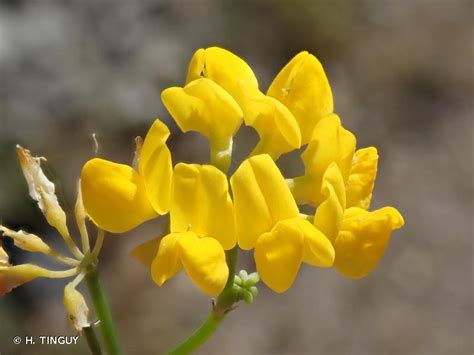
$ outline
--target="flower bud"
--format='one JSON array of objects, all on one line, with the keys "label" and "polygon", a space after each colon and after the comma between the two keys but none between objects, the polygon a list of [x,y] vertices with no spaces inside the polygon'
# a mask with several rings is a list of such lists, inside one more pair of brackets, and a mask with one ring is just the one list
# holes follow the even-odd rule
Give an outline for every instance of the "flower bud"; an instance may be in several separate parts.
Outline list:
[{"label": "flower bud", "polygon": [[74,327],[78,332],[81,332],[83,328],[91,326],[88,318],[89,310],[86,302],[83,296],[80,292],[76,290],[74,283],[70,283],[64,287],[64,304],[65,308]]},{"label": "flower bud", "polygon": [[40,208],[49,224],[55,228],[63,235],[67,235],[66,217],[65,213],[59,204],[55,191],[55,186],[45,175],[41,168],[40,161],[45,158],[36,157],[32,157],[30,151],[18,145],[17,146],[17,153],[22,170],[28,185],[30,197],[38,202]]},{"label": "flower bud", "polygon": [[241,270],[238,275],[235,276],[234,279],[233,289],[234,293],[238,294],[239,299],[244,300],[246,303],[251,304],[253,303],[254,299],[258,294],[258,289],[254,286],[261,280],[257,272],[255,272],[248,274],[246,270]]},{"label": "flower bud", "polygon": [[232,286],[232,291],[236,294],[240,294],[241,290],[241,287],[237,284],[234,283]]},{"label": "flower bud", "polygon": [[257,288],[258,287],[253,286],[249,288],[250,293],[254,296],[252,297],[256,297],[257,296],[259,292]]},{"label": "flower bud", "polygon": [[247,271],[246,270],[242,270],[239,272],[239,276],[242,281],[245,281],[247,279],[248,275]]},{"label": "flower bud", "polygon": [[244,301],[248,304],[252,304],[254,300],[253,294],[249,291],[245,289],[241,289],[241,296]]},{"label": "flower bud", "polygon": [[242,285],[242,279],[237,275],[235,275],[234,278],[234,284],[238,285],[238,286]]},{"label": "flower bud", "polygon": [[259,276],[257,272],[254,272],[248,275],[248,276],[243,282],[244,287],[249,289],[251,287],[256,285],[260,280]]}]

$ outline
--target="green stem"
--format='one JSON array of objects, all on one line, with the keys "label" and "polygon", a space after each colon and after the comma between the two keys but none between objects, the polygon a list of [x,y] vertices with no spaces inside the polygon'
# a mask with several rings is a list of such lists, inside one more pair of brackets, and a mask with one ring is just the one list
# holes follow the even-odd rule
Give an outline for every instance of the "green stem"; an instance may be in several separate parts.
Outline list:
[{"label": "green stem", "polygon": [[224,289],[214,302],[212,310],[208,317],[194,333],[168,353],[170,355],[182,355],[189,354],[197,349],[207,341],[216,331],[227,313],[231,310],[233,306],[238,300],[239,295],[235,292],[233,287],[237,258],[238,247],[236,245],[233,249],[226,251],[226,260],[229,270],[229,275]]},{"label": "green stem", "polygon": [[82,329],[92,355],[101,355],[102,353],[99,341],[98,340],[94,330],[92,326],[83,328]]},{"label": "green stem", "polygon": [[181,355],[190,354],[206,342],[212,335],[217,329],[223,318],[217,319],[213,313],[211,312],[207,319],[191,336],[181,343],[174,349],[167,354],[172,355]]},{"label": "green stem", "polygon": [[219,296],[218,296],[213,308],[213,313],[219,318],[223,318],[226,314],[238,300],[238,294],[235,293],[233,287],[236,270],[237,257],[238,253],[238,248],[236,245],[234,248],[226,251],[226,262],[228,266],[229,270],[229,275],[225,286],[223,290]]},{"label": "green stem", "polygon": [[114,323],[111,314],[110,308],[104,291],[101,285],[97,270],[93,268],[86,274],[86,280],[91,297],[95,308],[96,314],[100,321],[100,326],[105,347],[109,355],[117,355],[122,353],[119,343]]}]

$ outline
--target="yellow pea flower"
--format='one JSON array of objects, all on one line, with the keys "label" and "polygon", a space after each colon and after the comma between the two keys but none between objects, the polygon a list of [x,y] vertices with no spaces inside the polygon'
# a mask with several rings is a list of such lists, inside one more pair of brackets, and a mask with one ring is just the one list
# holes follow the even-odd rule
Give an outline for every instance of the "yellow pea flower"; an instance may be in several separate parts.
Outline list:
[{"label": "yellow pea flower", "polygon": [[[278,100],[259,91],[257,79],[248,64],[230,51],[217,47],[212,47],[205,49],[199,49],[194,55],[189,65],[187,81],[188,84],[200,78],[207,78],[216,83],[231,95],[241,107],[246,124],[255,128],[260,137],[260,141],[252,153],[252,155],[267,153],[275,160],[282,154],[297,149],[301,146],[301,133],[296,119],[287,107]],[[222,122],[223,117],[217,117],[217,121]]]},{"label": "yellow pea flower", "polygon": [[332,266],[334,258],[334,250],[329,240],[317,229],[307,221],[300,218],[298,208],[285,181],[279,170],[269,155],[264,154],[252,157],[243,162],[231,179],[231,184],[234,197],[235,219],[239,246],[246,250],[255,248],[255,259],[258,272],[264,282],[274,291],[280,293],[286,291],[292,284],[303,261],[315,266],[326,267]]},{"label": "yellow pea flower", "polygon": [[[175,168],[173,175],[170,209],[170,233],[161,239],[156,255],[151,263],[151,272],[153,280],[161,286],[183,268],[198,288],[207,294],[214,296],[218,295],[223,289],[227,280],[229,271],[226,263],[224,250],[232,249],[236,243],[233,205],[228,190],[227,177],[214,166],[179,163]],[[135,250],[134,256],[146,263],[150,260],[147,249],[156,247],[155,241],[146,243]]]},{"label": "yellow pea flower", "polygon": [[201,78],[188,83],[184,88],[176,87],[172,87],[167,89],[162,92],[161,96],[163,103],[180,128],[183,132],[196,131],[202,134],[209,139],[211,147],[211,151],[213,155],[219,155],[228,160],[226,163],[230,163],[229,157],[232,146],[232,138],[240,126],[243,120],[243,113],[239,105],[229,93],[220,86],[211,80],[206,78]]},{"label": "yellow pea flower", "polygon": [[140,153],[138,172],[128,165],[120,164],[97,158],[89,160],[84,166],[81,173],[81,186],[84,208],[89,216],[100,228],[113,233],[123,233],[148,220],[168,212],[172,172],[171,155],[166,143],[170,130],[157,118],[147,134]]},{"label": "yellow pea flower", "polygon": [[242,107],[246,96],[251,95],[258,90],[258,82],[250,66],[243,60],[231,52],[222,48],[216,47],[209,47],[211,48],[197,50],[193,56],[189,64],[186,82],[188,84],[193,81],[200,78],[207,78],[213,81],[219,85],[231,95],[239,104]]},{"label": "yellow pea flower", "polygon": [[180,163],[175,168],[173,176],[173,182],[172,197],[170,209],[170,229],[174,232],[176,231],[181,232],[189,229],[200,236],[208,236],[217,239],[225,250],[233,248],[236,243],[233,209],[232,201],[228,192],[228,185],[226,175],[213,166],[208,165],[184,164]]},{"label": "yellow pea flower", "polygon": [[302,139],[302,144],[308,143],[311,139],[313,130],[319,121],[327,115],[333,112],[333,99],[331,89],[328,80],[321,64],[314,56],[305,51],[296,55],[277,75],[268,89],[267,94],[279,100],[293,113],[300,127]]},{"label": "yellow pea flower", "polygon": [[358,207],[351,207],[345,211],[341,229],[335,241],[334,246],[336,253],[336,258],[334,264],[335,269],[342,274],[348,277],[355,278],[360,278],[366,275],[375,268],[382,257],[388,245],[393,230],[401,228],[404,224],[403,216],[393,207],[386,207],[370,212]]},{"label": "yellow pea flower", "polygon": [[299,204],[309,204],[315,206],[319,205],[322,201],[324,197],[321,193],[321,186],[323,175],[327,168],[332,162],[336,163],[341,173],[344,183],[348,179],[350,171],[356,143],[356,139],[352,133],[342,127],[339,117],[335,114],[331,114],[322,119],[315,128],[312,135],[311,140],[302,155],[303,162],[305,167],[305,175],[297,178],[287,180],[290,187],[295,198]]},{"label": "yellow pea flower", "polygon": [[[376,148],[369,148],[358,151],[361,159],[354,162],[352,170],[364,174],[368,171],[370,177],[354,178],[357,183],[362,182],[354,188],[350,185],[345,186],[341,173],[336,163],[332,162],[324,174],[321,193],[326,198],[317,208],[314,219],[314,225],[329,238],[334,247],[336,257],[333,265],[337,271],[345,276],[353,278],[359,278],[364,276],[374,269],[382,257],[389,241],[392,230],[400,228],[404,225],[403,217],[394,207],[387,207],[371,212],[358,207],[351,207],[346,199],[349,195],[349,191],[357,191],[353,196],[362,197],[359,201],[365,202],[371,191],[375,174],[373,166],[374,152],[376,165]],[[365,187],[371,185],[370,191]],[[355,164],[363,164],[358,166],[354,168]]]},{"label": "yellow pea flower", "polygon": [[355,152],[346,188],[347,200],[347,207],[359,207],[368,210],[369,208],[377,172],[378,156],[377,149],[374,147],[369,147],[367,148],[360,149]]}]

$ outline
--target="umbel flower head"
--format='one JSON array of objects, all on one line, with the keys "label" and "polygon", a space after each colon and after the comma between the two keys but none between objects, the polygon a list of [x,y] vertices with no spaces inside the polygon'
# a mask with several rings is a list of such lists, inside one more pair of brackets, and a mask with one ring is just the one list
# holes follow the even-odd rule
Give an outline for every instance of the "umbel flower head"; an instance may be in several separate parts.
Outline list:
[{"label": "umbel flower head", "polygon": [[[170,231],[162,237],[140,245],[134,252],[135,256],[150,268],[153,280],[160,286],[183,269],[200,289],[211,296],[219,294],[230,277],[224,251],[233,248],[235,244],[246,250],[254,249],[256,268],[262,280],[275,292],[284,292],[292,285],[302,263],[319,267],[333,267],[346,277],[359,278],[373,270],[383,255],[393,230],[403,227],[404,222],[400,213],[391,206],[369,212],[379,156],[375,147],[356,149],[356,137],[344,128],[339,117],[334,113],[332,91],[321,63],[309,52],[300,52],[278,73],[265,94],[260,89],[255,75],[247,62],[223,48],[213,47],[196,51],[190,62],[184,86],[165,89],[161,95],[163,103],[181,130],[199,132],[209,140],[211,165],[178,164],[172,169],[171,156],[165,142],[170,132],[161,121],[155,121],[148,133],[139,156],[138,172],[129,166],[96,159],[87,162],[82,171],[82,186],[85,210],[96,224],[106,230],[118,233],[127,231],[148,220],[170,212]],[[260,139],[249,156],[229,179],[232,191],[228,189],[227,171],[231,163],[233,140],[242,123],[254,128]],[[275,162],[281,155],[297,149],[306,144],[301,156],[305,169],[303,176],[285,179]],[[313,217],[300,214],[301,205],[311,205],[315,211]]]}]

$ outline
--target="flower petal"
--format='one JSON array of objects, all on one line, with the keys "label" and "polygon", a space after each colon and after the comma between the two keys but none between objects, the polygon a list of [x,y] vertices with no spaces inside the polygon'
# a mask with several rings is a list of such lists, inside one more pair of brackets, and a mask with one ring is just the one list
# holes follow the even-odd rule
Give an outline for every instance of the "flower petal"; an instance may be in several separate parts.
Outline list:
[{"label": "flower petal", "polygon": [[358,149],[355,153],[349,177],[346,185],[347,201],[347,207],[359,207],[368,210],[369,208],[377,172],[378,156],[377,149],[374,147],[367,147],[369,148]]},{"label": "flower petal", "polygon": [[166,144],[166,141],[170,133],[165,124],[158,119],[156,119],[149,130],[140,151],[139,166],[139,171],[144,180],[148,197],[150,202],[157,213],[161,215],[166,214],[169,210],[169,204],[171,187],[172,171],[172,167],[171,154]]},{"label": "flower petal", "polygon": [[243,162],[231,178],[231,184],[233,193],[234,201],[236,228],[239,246],[243,249],[251,249],[254,247],[258,237],[262,234],[270,231],[277,222],[285,219],[299,216],[299,212],[297,206],[285,181],[281,173],[269,155],[264,154],[252,157]]},{"label": "flower petal", "polygon": [[305,176],[293,179],[292,184],[292,191],[298,203],[304,204],[307,203],[316,206],[320,204],[324,198],[321,192],[321,187],[323,175],[327,168],[332,162],[336,163],[342,175],[344,181],[347,181],[350,170],[356,142],[354,135],[350,132],[342,127],[338,115],[332,114],[322,119],[315,128],[310,142],[302,155],[302,157],[305,167]]},{"label": "flower petal", "polygon": [[243,60],[231,52],[222,48],[216,47],[212,47],[205,49],[200,49],[196,51],[189,65],[186,82],[187,84],[202,77],[210,79],[215,82],[227,91],[241,106],[244,99],[244,95],[258,90],[258,82],[250,66]]},{"label": "flower petal", "polygon": [[157,253],[151,264],[151,274],[154,282],[161,286],[168,280],[181,270],[181,265],[179,255],[178,241],[183,235],[179,233],[171,233],[161,239]]},{"label": "flower petal", "polygon": [[170,215],[172,232],[182,232],[190,230],[200,236],[211,237],[219,241],[225,250],[233,248],[236,242],[233,205],[228,190],[228,184],[226,176],[214,166],[181,163],[176,165],[174,172]]},{"label": "flower petal", "polygon": [[223,290],[228,278],[229,271],[226,262],[224,250],[219,242],[212,238],[200,238],[191,232],[182,233],[178,242],[179,246],[181,262],[187,274],[202,291],[211,296],[217,296]]},{"label": "flower petal", "polygon": [[313,130],[317,123],[325,116],[333,112],[333,99],[331,89],[328,80],[321,64],[315,57],[307,52],[300,52],[283,68],[275,78],[269,88],[267,94],[281,101],[293,114],[298,122],[301,132],[303,145],[310,141]]},{"label": "flower petal", "polygon": [[366,275],[375,268],[382,257],[388,245],[391,235],[392,230],[400,228],[404,225],[404,220],[400,213],[393,207],[387,207],[371,212],[365,210],[357,207],[351,207],[345,212],[341,230],[335,242],[336,259],[334,265],[338,272],[348,277],[355,278],[360,278]]},{"label": "flower petal", "polygon": [[321,194],[326,198],[318,207],[315,214],[314,225],[317,228],[334,243],[341,227],[343,216],[346,204],[345,187],[343,179],[337,164],[333,162],[330,164],[323,177],[322,188]]},{"label": "flower petal", "polygon": [[[350,170],[355,148],[356,140],[353,134],[342,127],[340,119],[335,113],[322,119],[315,129],[310,143],[302,156],[307,173],[314,176],[322,175],[331,162],[336,162],[344,179],[347,180]],[[323,170],[320,165],[324,166]]]},{"label": "flower petal", "polygon": [[150,219],[157,217],[156,213],[148,199],[144,181],[142,177],[133,169],[129,166],[112,162],[97,158],[88,161],[84,166],[81,173],[81,186],[85,210],[94,223],[104,230],[114,233],[123,233]]},{"label": "flower petal", "polygon": [[147,268],[150,268],[153,261],[157,254],[160,243],[161,237],[157,237],[138,245],[133,249],[132,254],[133,257]]},{"label": "flower petal", "polygon": [[289,152],[301,146],[301,136],[298,124],[292,113],[279,101],[269,96],[260,93],[247,99],[244,108],[245,123],[250,126],[256,129],[260,137],[260,142],[251,154],[254,155],[267,153],[276,161],[281,154]]},{"label": "flower petal", "polygon": [[240,107],[231,95],[220,86],[211,80],[205,78],[201,78],[188,83],[184,88],[172,87],[167,89],[162,92],[161,97],[164,104],[180,128],[183,132],[196,131],[206,136],[217,150],[223,150],[227,148],[232,137],[237,131],[241,124],[243,119],[243,113]]},{"label": "flower petal", "polygon": [[303,261],[310,265],[318,267],[330,267],[333,265],[335,257],[335,252],[330,240],[319,230],[308,221],[299,217],[283,221],[282,223],[291,224],[291,227],[299,230],[303,236],[304,243],[303,252]]},{"label": "flower petal", "polygon": [[261,235],[256,242],[255,251],[255,258],[257,271],[263,282],[274,291],[278,293],[285,292],[293,283],[301,264],[303,252],[303,233],[299,228],[295,227],[291,220],[278,222],[272,230]]}]

